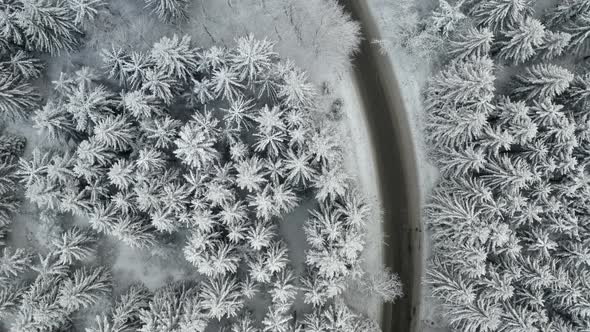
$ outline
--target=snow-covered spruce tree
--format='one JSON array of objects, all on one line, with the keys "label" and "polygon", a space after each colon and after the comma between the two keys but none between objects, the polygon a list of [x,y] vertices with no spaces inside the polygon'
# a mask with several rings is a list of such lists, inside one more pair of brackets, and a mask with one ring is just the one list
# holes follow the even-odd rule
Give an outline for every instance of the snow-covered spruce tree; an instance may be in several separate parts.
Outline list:
[{"label": "snow-covered spruce tree", "polygon": [[37,106],[40,98],[38,94],[31,84],[23,80],[20,75],[15,75],[4,72],[0,72],[0,119],[5,122],[21,120],[28,118],[32,108]]},{"label": "snow-covered spruce tree", "polygon": [[105,296],[110,293],[110,274],[106,269],[99,267],[74,267],[92,251],[94,242],[88,241],[88,237],[78,228],[67,232],[49,248],[48,253],[37,257],[23,249],[4,248],[0,257],[0,317],[2,317],[3,327],[15,331],[43,331],[67,329],[71,320],[71,316],[78,311],[90,307]]},{"label": "snow-covered spruce tree", "polygon": [[[40,134],[67,144],[48,150],[35,149],[31,157],[20,161],[19,175],[26,188],[25,196],[41,209],[74,215],[83,220],[100,236],[110,236],[133,248],[151,249],[169,235],[186,240],[181,254],[204,279],[201,283],[173,285],[160,290],[150,299],[138,306],[131,317],[118,312],[120,304],[97,319],[96,330],[126,326],[125,318],[140,331],[160,331],[170,329],[202,332],[212,319],[231,326],[253,308],[250,299],[270,304],[266,317],[255,325],[268,330],[307,328],[306,321],[294,319],[293,306],[298,296],[329,324],[331,319],[370,324],[362,318],[330,317],[350,312],[343,304],[333,305],[349,285],[363,276],[361,261],[366,226],[371,214],[370,207],[343,166],[343,148],[336,129],[325,116],[312,110],[317,106],[315,88],[292,62],[279,60],[270,40],[255,40],[252,36],[237,38],[237,48],[200,50],[191,45],[189,36],[163,37],[145,54],[126,52],[115,47],[103,53],[107,78],[120,85],[120,90],[100,84],[105,79],[88,68],[63,74],[54,82],[55,92],[33,119]],[[288,246],[281,237],[279,224],[305,199],[313,208],[304,229],[309,246],[305,263],[306,275],[296,275],[290,264]],[[86,260],[95,253],[86,246],[95,242],[97,237],[73,228],[52,243],[60,264]],[[372,277],[364,288],[390,302],[401,293],[399,282],[392,274],[386,278]],[[329,331],[345,331],[335,324]],[[482,63],[482,75],[487,75],[486,63]]]},{"label": "snow-covered spruce tree", "polygon": [[13,1],[9,4],[5,4],[2,9],[6,18],[2,22],[6,30],[6,37],[16,44],[25,46],[27,49],[34,50],[56,54],[63,50],[68,51],[72,50],[77,43],[80,33],[74,22],[74,13],[63,0],[25,0],[21,1]]},{"label": "snow-covered spruce tree", "polygon": [[22,154],[24,150],[26,142],[25,138],[17,135],[6,133],[0,136],[0,226],[7,226],[12,222],[11,217],[18,209],[21,203],[17,194],[18,188],[17,163],[18,159]]},{"label": "snow-covered spruce tree", "polygon": [[188,18],[188,8],[190,4],[190,0],[144,0],[146,7],[151,10],[153,14],[157,16],[159,20],[169,23],[180,22]]},{"label": "snow-covered spruce tree", "polygon": [[78,45],[81,34],[80,27],[94,19],[103,3],[99,0],[13,0],[1,2],[0,7],[0,25],[2,45],[0,52],[0,121],[7,122],[26,119],[37,106],[41,98],[31,82],[41,75],[42,64],[27,51],[44,52],[56,55],[62,52],[72,51]]},{"label": "snow-covered spruce tree", "polygon": [[[588,80],[583,68],[570,66],[561,56],[583,56],[587,46],[584,21],[590,16],[589,1],[564,1],[549,9],[544,16],[535,15],[529,1],[495,0],[491,1],[466,1],[459,6],[473,24],[458,29],[448,37],[449,47],[459,60],[452,59],[431,79],[425,91],[425,102],[427,109],[427,134],[433,160],[441,170],[441,178],[431,194],[426,210],[428,224],[431,229],[434,248],[427,279],[434,297],[439,300],[448,323],[456,331],[475,332],[490,331],[583,331],[589,329],[590,287],[585,280],[590,272],[587,246],[590,236],[587,225],[588,173]],[[518,66],[499,75],[497,69],[506,64]]]}]

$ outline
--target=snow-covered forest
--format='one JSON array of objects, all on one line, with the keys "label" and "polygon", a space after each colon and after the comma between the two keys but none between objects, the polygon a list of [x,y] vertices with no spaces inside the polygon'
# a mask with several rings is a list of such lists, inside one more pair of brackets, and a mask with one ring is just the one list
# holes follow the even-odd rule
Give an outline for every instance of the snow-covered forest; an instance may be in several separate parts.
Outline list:
[{"label": "snow-covered forest", "polygon": [[368,228],[375,223],[376,207],[362,190],[356,174],[346,167],[347,142],[331,87],[349,66],[349,59],[358,44],[359,28],[333,0],[278,1],[102,0],[0,0],[0,118],[2,122],[0,144],[0,331],[32,332],[43,331],[150,331],[315,332],[380,331],[378,321],[352,309],[343,294],[353,292],[358,299],[392,302],[402,295],[402,287],[393,270],[365,270],[362,257]]},{"label": "snow-covered forest", "polygon": [[545,1],[507,0],[441,1],[422,26],[430,35],[428,46],[438,45],[444,49],[434,61],[439,70],[430,77],[423,92],[425,112],[424,134],[430,158],[440,171],[440,177],[428,200],[424,218],[432,233],[433,248],[426,282],[432,287],[431,293],[439,302],[442,315],[453,331],[481,332],[486,331],[585,331],[590,329],[590,236],[588,202],[590,195],[588,160],[590,155],[589,116],[590,86],[587,58],[590,42],[590,0]]}]

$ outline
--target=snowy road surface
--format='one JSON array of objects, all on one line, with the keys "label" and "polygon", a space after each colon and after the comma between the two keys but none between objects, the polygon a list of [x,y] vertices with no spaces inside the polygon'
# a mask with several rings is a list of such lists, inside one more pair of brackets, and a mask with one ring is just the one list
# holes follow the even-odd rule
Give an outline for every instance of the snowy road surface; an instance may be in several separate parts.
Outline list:
[{"label": "snowy road surface", "polygon": [[363,40],[359,52],[353,61],[355,79],[359,89],[370,132],[370,137],[376,160],[380,195],[383,203],[384,230],[388,246],[385,250],[384,263],[398,273],[404,285],[404,297],[393,304],[385,305],[383,309],[382,326],[384,332],[411,332],[418,331],[420,322],[419,314],[420,310],[422,266],[422,229],[420,221],[420,196],[415,152],[408,116],[404,108],[398,84],[390,60],[379,52],[377,45],[371,44],[372,40],[379,39],[379,33],[374,21],[370,16],[367,2],[358,0],[340,0],[353,17],[361,22]]}]

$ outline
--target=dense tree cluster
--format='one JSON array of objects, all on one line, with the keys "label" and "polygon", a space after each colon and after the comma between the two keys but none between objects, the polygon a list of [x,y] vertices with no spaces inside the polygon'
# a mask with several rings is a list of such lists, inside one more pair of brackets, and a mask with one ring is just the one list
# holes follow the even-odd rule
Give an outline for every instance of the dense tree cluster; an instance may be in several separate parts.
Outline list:
[{"label": "dense tree cluster", "polygon": [[6,233],[7,227],[12,221],[12,215],[18,210],[20,203],[17,193],[18,183],[18,178],[16,175],[18,158],[22,155],[26,142],[23,137],[16,135],[6,133],[0,136],[0,244],[2,236]]},{"label": "dense tree cluster", "polygon": [[45,331],[68,330],[71,326],[71,314],[90,307],[105,296],[111,293],[110,274],[107,269],[100,267],[80,267],[79,263],[94,255],[96,239],[86,231],[74,227],[69,230],[51,244],[51,249],[48,253],[39,255],[36,259],[27,249],[4,247],[0,252],[0,316],[3,322],[11,322],[11,328],[15,331]]},{"label": "dense tree cluster", "polygon": [[3,45],[10,44],[21,46],[28,50],[58,54],[64,51],[71,51],[78,45],[82,32],[81,27],[93,20],[104,3],[103,0],[9,0],[0,3],[0,12],[2,16],[0,20],[1,30],[0,39]]},{"label": "dense tree cluster", "polygon": [[[339,297],[355,281],[387,302],[401,296],[401,286],[395,274],[369,275],[360,266],[370,208],[343,167],[343,149],[333,123],[315,111],[316,92],[304,73],[288,60],[280,60],[273,49],[274,43],[249,36],[237,39],[235,48],[196,49],[188,36],[163,37],[147,53],[113,47],[102,52],[106,76],[84,66],[73,73],[62,73],[54,83],[54,91],[45,105],[36,111],[32,119],[40,136],[60,144],[34,148],[31,156],[20,160],[17,174],[26,189],[25,197],[47,215],[64,214],[87,222],[88,229],[69,228],[51,242],[51,254],[38,260],[7,250],[0,264],[10,279],[31,263],[48,264],[61,272],[40,272],[35,282],[26,286],[7,312],[14,316],[14,331],[43,331],[65,326],[71,313],[90,306],[106,293],[108,276],[99,268],[91,270],[78,263],[93,255],[97,238],[108,235],[133,248],[152,248],[168,235],[185,242],[182,254],[204,280],[170,285],[151,294],[134,286],[113,305],[112,311],[99,316],[90,331],[202,331],[214,321],[235,331],[289,331],[297,328],[306,331],[378,331],[378,325],[350,310]],[[304,275],[297,275],[290,261],[289,250],[279,231],[281,222],[304,200],[313,207],[303,229],[308,243]],[[248,313],[262,300],[267,313],[260,322]],[[41,287],[52,289],[45,302],[30,303]],[[307,305],[308,313],[294,313],[294,304],[298,298]],[[28,313],[49,308],[54,316]]]},{"label": "dense tree cluster", "polygon": [[463,16],[444,9],[446,23],[455,20],[455,24],[440,24],[440,33],[447,35],[447,48],[453,57],[429,82],[424,94],[428,113],[427,134],[433,159],[441,171],[441,179],[431,196],[427,211],[427,220],[433,232],[435,252],[428,275],[434,294],[442,303],[451,326],[458,331],[583,331],[590,328],[590,285],[588,203],[590,196],[588,160],[588,76],[581,66],[569,65],[587,54],[590,1],[563,1],[542,15],[536,14],[530,1],[492,0],[488,1],[458,1],[456,8]]},{"label": "dense tree cluster", "polygon": [[39,94],[33,86],[32,81],[40,77],[42,66],[40,61],[33,56],[34,53],[46,52],[55,55],[73,50],[79,44],[82,33],[82,27],[93,20],[103,5],[103,0],[9,0],[0,2],[0,121],[11,122],[28,118],[32,109],[36,108],[41,98]]}]

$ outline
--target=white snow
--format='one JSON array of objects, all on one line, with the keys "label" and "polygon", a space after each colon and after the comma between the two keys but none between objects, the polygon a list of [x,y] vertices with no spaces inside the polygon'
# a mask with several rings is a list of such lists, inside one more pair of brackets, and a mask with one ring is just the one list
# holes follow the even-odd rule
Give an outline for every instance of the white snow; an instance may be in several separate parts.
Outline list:
[{"label": "white snow", "polygon": [[[383,267],[384,253],[384,239],[381,214],[382,208],[382,200],[379,192],[377,172],[375,161],[374,151],[371,147],[368,124],[365,111],[360,102],[360,94],[351,70],[348,70],[337,83],[335,95],[343,99],[343,112],[344,116],[342,124],[345,128],[350,146],[345,157],[345,165],[349,173],[356,175],[360,188],[363,192],[372,206],[373,215],[372,222],[368,224],[365,247],[362,257],[366,271],[378,271]],[[349,304],[357,310],[368,315],[371,319],[380,320],[382,309],[379,299],[375,298],[360,301],[356,294],[347,294]]]}]

